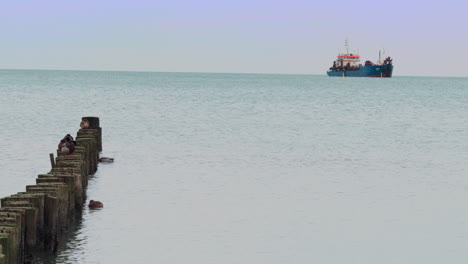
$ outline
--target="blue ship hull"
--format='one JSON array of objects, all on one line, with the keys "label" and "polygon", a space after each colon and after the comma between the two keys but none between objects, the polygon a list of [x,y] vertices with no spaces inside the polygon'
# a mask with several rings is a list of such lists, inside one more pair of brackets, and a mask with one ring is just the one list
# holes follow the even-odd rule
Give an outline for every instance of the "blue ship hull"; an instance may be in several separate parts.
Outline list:
[{"label": "blue ship hull", "polygon": [[333,77],[392,77],[393,65],[391,64],[385,64],[385,65],[363,66],[362,66],[357,70],[331,70],[327,71],[327,75]]}]

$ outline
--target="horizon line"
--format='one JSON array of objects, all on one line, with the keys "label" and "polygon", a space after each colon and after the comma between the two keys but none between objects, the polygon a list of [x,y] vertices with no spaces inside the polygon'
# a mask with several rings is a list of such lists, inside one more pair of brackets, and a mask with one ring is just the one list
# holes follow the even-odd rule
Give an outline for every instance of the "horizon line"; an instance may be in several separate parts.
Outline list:
[{"label": "horizon line", "polygon": [[[68,71],[91,72],[117,72],[140,73],[175,73],[198,74],[247,74],[270,75],[307,75],[326,76],[326,73],[321,74],[319,73],[278,73],[264,72],[266,73],[258,72],[203,72],[181,71],[156,71],[134,70],[92,70],[94,69],[87,70],[65,69],[40,69],[18,68],[9,69],[7,68],[0,68],[0,71]],[[468,76],[445,76],[423,75],[393,75],[392,77],[433,77],[438,78],[436,77],[445,78],[468,78]]]}]

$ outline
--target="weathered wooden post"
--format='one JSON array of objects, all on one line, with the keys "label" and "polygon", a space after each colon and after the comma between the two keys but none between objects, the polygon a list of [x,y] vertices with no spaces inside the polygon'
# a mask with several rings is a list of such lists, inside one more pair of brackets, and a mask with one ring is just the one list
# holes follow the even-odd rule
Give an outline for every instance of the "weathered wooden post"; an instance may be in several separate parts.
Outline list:
[{"label": "weathered wooden post", "polygon": [[52,168],[55,168],[56,165],[55,164],[54,154],[52,153],[49,154],[51,165]]},{"label": "weathered wooden post", "polygon": [[5,257],[2,253],[2,245],[0,245],[0,264],[5,264],[5,258],[3,257]]}]

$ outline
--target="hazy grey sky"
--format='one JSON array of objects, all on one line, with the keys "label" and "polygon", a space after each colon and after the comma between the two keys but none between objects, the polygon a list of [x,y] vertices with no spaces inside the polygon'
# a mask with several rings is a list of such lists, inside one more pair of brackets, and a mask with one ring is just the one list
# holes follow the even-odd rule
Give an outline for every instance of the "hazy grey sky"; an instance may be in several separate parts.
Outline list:
[{"label": "hazy grey sky", "polygon": [[413,2],[396,0],[392,1],[274,1],[244,0],[224,2],[203,0],[197,1],[112,1],[108,0],[94,1],[26,1],[3,1],[0,5],[0,29],[2,33],[0,44],[0,69],[52,69],[202,72],[289,73],[323,74],[331,64],[340,49],[344,51],[344,39],[349,36],[351,48],[359,51],[363,59],[377,60],[379,48],[385,48],[387,54],[394,58],[394,75],[468,76],[468,70],[465,66],[468,56],[465,50],[468,45],[468,1],[429,1]]}]

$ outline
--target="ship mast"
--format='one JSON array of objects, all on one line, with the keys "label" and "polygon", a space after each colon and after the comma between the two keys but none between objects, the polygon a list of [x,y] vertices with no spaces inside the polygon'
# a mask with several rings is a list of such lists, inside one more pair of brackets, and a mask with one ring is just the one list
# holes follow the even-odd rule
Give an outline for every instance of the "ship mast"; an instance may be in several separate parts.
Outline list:
[{"label": "ship mast", "polygon": [[347,53],[348,55],[349,53],[348,38],[349,37],[346,37],[345,41],[345,45]]}]

